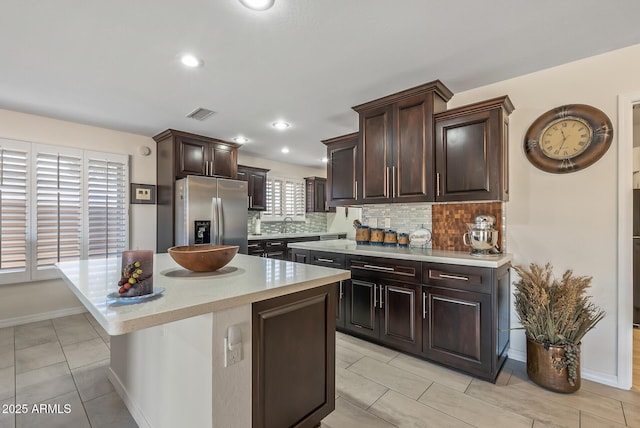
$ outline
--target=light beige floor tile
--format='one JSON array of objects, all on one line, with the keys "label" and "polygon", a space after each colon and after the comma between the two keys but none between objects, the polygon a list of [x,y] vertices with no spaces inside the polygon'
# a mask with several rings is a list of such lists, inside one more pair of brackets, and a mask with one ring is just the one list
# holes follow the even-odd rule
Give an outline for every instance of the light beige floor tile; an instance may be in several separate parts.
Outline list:
[{"label": "light beige floor tile", "polygon": [[14,327],[6,327],[4,328],[0,328],[0,345],[14,344]]},{"label": "light beige floor tile", "polygon": [[626,421],[627,425],[631,427],[640,428],[640,406],[636,406],[628,403],[622,403]]},{"label": "light beige floor tile", "polygon": [[361,353],[349,348],[346,348],[337,344],[336,347],[336,359],[344,362],[350,365],[364,357],[364,354]]},{"label": "light beige floor tile", "polygon": [[30,347],[46,343],[57,342],[57,336],[50,320],[42,321],[16,326],[14,331],[15,337],[15,346],[16,350]]},{"label": "light beige floor tile", "polygon": [[112,392],[114,389],[111,383],[108,379],[109,363],[109,359],[77,368],[71,371],[81,398],[83,402],[85,402],[106,394]]},{"label": "light beige floor tile", "polygon": [[76,386],[74,382],[66,362],[60,363],[21,373],[16,375],[16,402],[23,403],[33,404],[45,401],[76,390]]},{"label": "light beige floor tile", "polygon": [[503,371],[507,369],[510,373],[510,376],[507,385],[512,385],[518,383],[524,382],[528,382],[529,380],[526,370],[526,363],[509,359],[508,359],[504,366]]},{"label": "light beige floor tile", "polygon": [[353,428],[357,427],[376,428],[393,428],[394,426],[372,414],[354,405],[343,399],[336,399],[336,410],[322,420],[321,427],[330,428]]},{"label": "light beige floor tile", "polygon": [[580,415],[580,428],[612,428],[625,427],[625,424],[621,424],[614,422],[608,420],[588,413],[581,410]]},{"label": "light beige floor tile", "polygon": [[64,354],[71,369],[98,362],[110,358],[109,348],[105,344],[100,338],[90,340],[71,344],[63,346]]},{"label": "light beige floor tile", "polygon": [[351,336],[346,335],[342,335],[336,339],[336,343],[341,346],[378,360],[383,362],[387,362],[391,360],[399,354],[398,352]]},{"label": "light beige floor tile", "polygon": [[530,428],[533,422],[532,418],[528,418],[493,405],[442,385],[435,383],[420,397],[418,401],[426,405],[477,427],[488,427],[492,428],[496,426],[514,428]]},{"label": "light beige floor tile", "polygon": [[414,374],[392,366],[369,357],[364,357],[350,366],[347,370],[359,374],[372,380],[377,383],[416,400],[422,395],[432,382],[431,380],[422,378]]},{"label": "light beige floor tile", "polygon": [[7,406],[15,405],[15,400],[13,396],[10,398],[2,400],[0,399],[0,415],[0,427],[5,428],[15,428],[15,414],[12,407],[4,407]]},{"label": "light beige floor tile", "polygon": [[60,317],[52,319],[53,326],[57,330],[73,327],[79,326],[83,326],[89,324],[89,323],[83,312],[82,314],[77,314],[69,316]]},{"label": "light beige floor tile", "polygon": [[556,399],[549,399],[547,395],[528,388],[523,389],[520,384],[505,387],[474,379],[467,390],[466,394],[504,409],[539,421],[551,426],[579,428],[579,411],[564,404],[563,397],[560,393]]},{"label": "light beige floor tile", "polygon": [[550,401],[561,401],[563,405],[579,410],[587,411],[591,414],[607,419],[614,422],[624,424],[625,420],[621,402],[616,400],[581,389],[574,393],[568,394],[561,394],[549,391],[531,382],[526,382],[507,387],[510,389],[517,388],[532,395],[536,395],[543,399]]},{"label": "light beige floor tile", "polygon": [[83,324],[77,324],[69,327],[57,328],[56,331],[61,345],[66,345],[83,341],[99,338],[99,336],[95,329],[85,320]]},{"label": "light beige floor tile", "polygon": [[83,314],[89,323],[93,326],[99,326],[99,324],[97,321],[90,312],[86,312]]},{"label": "light beige floor tile", "polygon": [[389,391],[370,407],[369,412],[383,419],[400,428],[409,427],[421,428],[424,427],[445,427],[449,428],[464,427],[471,427],[473,426],[409,398],[403,395],[393,391]]},{"label": "light beige floor tile", "polygon": [[43,412],[32,412],[22,415],[17,415],[16,420],[16,428],[23,428],[91,428],[86,414],[77,392],[73,391],[42,403],[37,403],[44,407],[35,407]]},{"label": "light beige floor tile", "polygon": [[581,379],[581,390],[589,391],[593,393],[618,400],[638,406],[640,406],[640,392],[633,390],[624,390],[584,379]]},{"label": "light beige floor tile", "polygon": [[413,373],[426,379],[430,379],[438,383],[458,391],[464,392],[473,378],[470,376],[457,372],[427,361],[408,356],[408,355],[401,354],[389,362],[390,365],[404,370]]},{"label": "light beige floor tile", "polygon": [[16,373],[22,373],[50,365],[59,363],[64,361],[65,357],[57,340],[54,342],[50,342],[22,349],[16,349],[15,353],[16,363]]},{"label": "light beige floor tile", "polygon": [[344,369],[336,368],[336,393],[342,397],[364,409],[367,408],[387,391],[387,388],[357,374]]},{"label": "light beige floor tile", "polygon": [[8,342],[10,343],[0,344],[0,369],[16,365],[15,364],[14,346],[13,342]]},{"label": "light beige floor tile", "polygon": [[351,365],[351,364],[345,361],[338,359],[337,358],[335,362],[336,368],[336,369],[338,368],[345,369]]},{"label": "light beige floor tile", "polygon": [[15,395],[15,367],[11,366],[1,369],[0,370],[0,400],[3,400],[13,398]]},{"label": "light beige floor tile", "polygon": [[113,427],[124,428],[137,428],[137,425],[119,396],[113,392],[85,402],[85,406],[92,428],[109,428]]}]

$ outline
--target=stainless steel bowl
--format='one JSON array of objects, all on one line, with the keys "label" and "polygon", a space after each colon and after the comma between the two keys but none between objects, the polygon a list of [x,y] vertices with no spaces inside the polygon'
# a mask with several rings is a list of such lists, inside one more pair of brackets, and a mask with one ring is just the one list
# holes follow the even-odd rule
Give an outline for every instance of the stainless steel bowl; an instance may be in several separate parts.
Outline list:
[{"label": "stainless steel bowl", "polygon": [[464,244],[471,247],[476,250],[487,250],[494,249],[496,246],[498,238],[498,231],[494,229],[488,229],[484,230],[478,229],[471,229],[463,235],[463,240]]}]

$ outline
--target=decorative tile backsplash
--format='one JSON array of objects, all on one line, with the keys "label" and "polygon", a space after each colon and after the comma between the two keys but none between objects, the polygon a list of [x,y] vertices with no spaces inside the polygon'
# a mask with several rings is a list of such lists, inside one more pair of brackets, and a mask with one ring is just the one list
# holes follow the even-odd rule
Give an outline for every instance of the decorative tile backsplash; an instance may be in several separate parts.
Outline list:
[{"label": "decorative tile backsplash", "polygon": [[424,226],[424,228],[431,229],[432,223],[432,204],[426,203],[396,203],[392,204],[363,205],[362,223],[371,227],[375,227],[387,229],[385,226],[387,218],[389,220],[390,228],[398,233],[410,233]]},{"label": "decorative tile backsplash", "polygon": [[487,214],[496,217],[496,222],[495,229],[500,231],[499,237],[500,249],[505,252],[505,218],[504,209],[507,205],[502,202],[488,202],[486,203],[459,203],[433,204],[433,223],[432,236],[433,248],[442,250],[465,251],[469,251],[470,247],[464,245],[463,240],[463,234],[468,231],[467,223],[474,223],[476,215]]},{"label": "decorative tile backsplash", "polygon": [[[304,233],[327,232],[327,213],[306,213],[306,219],[303,223],[302,221],[288,222],[287,227],[287,233]],[[261,224],[261,234],[275,234],[283,232],[283,222],[263,222]],[[248,230],[249,234],[254,234],[255,226],[255,221],[259,216],[260,213],[256,211],[249,211],[247,222]]]}]

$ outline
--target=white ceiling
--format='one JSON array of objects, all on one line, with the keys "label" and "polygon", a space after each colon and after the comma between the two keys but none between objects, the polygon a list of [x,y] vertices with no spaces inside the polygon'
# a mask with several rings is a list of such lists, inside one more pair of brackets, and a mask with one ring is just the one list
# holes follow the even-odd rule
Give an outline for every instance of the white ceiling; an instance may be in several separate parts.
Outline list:
[{"label": "white ceiling", "polygon": [[[627,46],[640,43],[640,2],[632,0],[447,0],[277,0],[273,8],[264,12],[251,11],[235,0],[1,0],[0,13],[0,107],[151,136],[169,127],[228,140],[242,134],[251,140],[240,150],[257,156],[317,167],[326,150],[319,140],[357,131],[357,116],[351,106],[440,78],[454,93]],[[193,52],[206,62],[201,69],[185,69],[177,60],[183,52]],[[209,108],[217,113],[201,123],[184,117],[197,107]],[[280,118],[293,124],[287,131],[276,131],[269,124]],[[286,156],[279,151],[285,145],[292,151]]]}]

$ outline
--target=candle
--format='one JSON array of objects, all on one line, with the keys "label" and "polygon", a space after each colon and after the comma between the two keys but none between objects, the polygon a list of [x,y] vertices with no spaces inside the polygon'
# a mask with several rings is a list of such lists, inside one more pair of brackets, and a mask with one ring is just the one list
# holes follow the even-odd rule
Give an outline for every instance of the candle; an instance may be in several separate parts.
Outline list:
[{"label": "candle", "polygon": [[128,297],[153,293],[153,260],[154,252],[151,250],[129,250],[122,252],[122,263],[121,278],[118,284],[120,288],[119,291],[120,295]]}]

